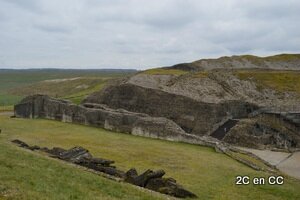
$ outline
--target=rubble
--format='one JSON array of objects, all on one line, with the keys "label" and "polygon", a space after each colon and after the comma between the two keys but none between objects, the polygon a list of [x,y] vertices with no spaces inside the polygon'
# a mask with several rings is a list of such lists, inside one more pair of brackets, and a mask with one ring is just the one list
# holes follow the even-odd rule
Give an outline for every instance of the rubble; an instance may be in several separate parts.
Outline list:
[{"label": "rubble", "polygon": [[193,198],[197,197],[195,194],[185,189],[177,183],[175,179],[171,178],[162,178],[165,174],[165,170],[160,170],[154,171],[149,169],[139,175],[134,167],[125,173],[110,164],[114,164],[114,161],[101,158],[95,158],[90,154],[88,150],[82,147],[74,147],[70,149],[66,150],[62,148],[56,147],[50,149],[46,147],[41,148],[37,145],[31,146],[20,140],[15,140],[10,141],[20,147],[34,151],[37,150],[47,153],[51,157],[59,159],[97,171],[101,172],[120,179],[125,182],[141,187],[154,191],[168,195],[180,198]]}]

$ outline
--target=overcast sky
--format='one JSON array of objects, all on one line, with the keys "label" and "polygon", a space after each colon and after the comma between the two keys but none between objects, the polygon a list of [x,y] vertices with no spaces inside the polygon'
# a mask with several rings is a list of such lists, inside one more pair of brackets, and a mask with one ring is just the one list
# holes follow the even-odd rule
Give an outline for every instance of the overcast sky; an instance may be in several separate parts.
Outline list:
[{"label": "overcast sky", "polygon": [[171,65],[182,62],[188,62],[204,58],[212,58],[226,55],[253,54],[262,56],[280,53],[300,53],[300,0],[174,0],[0,0],[0,68],[12,67],[17,68],[52,67],[77,68],[135,68],[142,69],[154,67]]}]

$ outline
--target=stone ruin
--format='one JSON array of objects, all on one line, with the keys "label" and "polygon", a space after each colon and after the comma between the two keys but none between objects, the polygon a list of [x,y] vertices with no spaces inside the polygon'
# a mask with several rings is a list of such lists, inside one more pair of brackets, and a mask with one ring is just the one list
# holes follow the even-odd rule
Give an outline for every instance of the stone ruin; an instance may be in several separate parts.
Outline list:
[{"label": "stone ruin", "polygon": [[141,187],[164,194],[180,198],[193,198],[197,197],[195,194],[185,189],[180,185],[179,185],[175,179],[171,178],[164,178],[165,172],[164,170],[159,170],[155,171],[151,170],[147,170],[143,173],[139,175],[136,170],[137,169],[132,168],[126,172],[120,170],[113,166],[114,161],[101,158],[96,158],[91,155],[88,150],[82,147],[75,147],[67,150],[57,147],[50,149],[46,147],[42,148],[38,146],[30,146],[24,142],[19,140],[13,140],[12,142],[16,144],[20,147],[34,151],[37,150],[44,152],[55,158],[91,169],[108,175],[128,183]]},{"label": "stone ruin", "polygon": [[[66,122],[81,124],[103,128],[111,131],[131,134],[140,136],[187,143],[200,145],[214,148],[217,152],[221,152],[257,170],[264,170],[253,163],[251,164],[245,159],[235,158],[230,152],[239,150],[229,144],[236,144],[242,146],[252,145],[252,147],[263,148],[267,143],[263,140],[253,140],[258,137],[256,135],[252,136],[253,128],[247,124],[248,128],[244,130],[242,122],[249,119],[248,118],[240,119],[239,122],[226,132],[222,134],[224,138],[222,140],[206,135],[201,136],[192,134],[185,132],[176,122],[164,117],[153,117],[147,114],[127,111],[123,109],[113,109],[104,104],[89,103],[85,103],[81,105],[75,105],[69,101],[53,98],[43,95],[33,95],[25,98],[18,104],[14,107],[15,116],[23,118],[38,118],[51,119]],[[297,150],[300,140],[298,141],[299,136],[295,135],[292,135],[292,141],[296,141],[296,148],[292,149],[288,146],[283,146],[283,147],[293,151]],[[288,144],[283,137],[279,142],[284,141],[284,144]],[[270,147],[276,146],[281,147],[276,144],[270,143]],[[218,129],[222,130],[223,133],[224,131],[222,124]],[[228,119],[225,119],[223,126],[227,124]],[[251,141],[255,141],[255,145],[251,143]],[[249,130],[250,132],[245,132],[245,130]],[[249,120],[253,121],[254,117]],[[256,155],[248,155],[252,157]],[[235,136],[239,137],[237,140]]]},{"label": "stone ruin", "polygon": [[179,141],[213,147],[223,144],[219,141],[209,136],[198,136],[186,133],[182,128],[173,121],[164,117],[152,117],[147,114],[132,112],[122,109],[112,109],[103,104],[86,103],[82,105],[75,105],[68,101],[49,97],[44,95],[33,95],[25,98],[18,104],[14,107],[15,116],[25,118],[39,118],[52,119],[64,122],[69,122],[104,128],[108,130],[142,136],[172,141]]},{"label": "stone ruin", "polygon": [[[225,105],[220,105],[214,109],[206,105],[198,105],[193,107],[191,102],[187,105],[187,101],[184,99],[180,101],[176,99],[177,105],[167,106],[167,100],[163,100],[166,111],[161,111],[167,116],[163,117],[142,113],[130,111],[122,109],[108,107],[106,103],[110,104],[107,99],[103,104],[87,102],[80,105],[75,105],[69,101],[53,98],[43,95],[32,95],[23,99],[19,104],[15,105],[14,111],[16,117],[31,118],[42,118],[58,120],[64,122],[69,122],[104,128],[112,131],[172,141],[177,141],[207,146],[219,149],[223,149],[224,145],[233,144],[252,148],[265,149],[263,148],[272,149],[294,151],[300,148],[299,122],[299,118],[293,119],[281,120],[286,118],[278,117],[278,115],[265,112],[261,113],[248,105],[236,103]],[[184,115],[184,107],[190,112],[199,112],[205,108],[212,111],[207,110],[201,117],[195,117],[198,121],[194,122],[199,129],[204,129],[211,125],[215,121],[222,121],[214,125],[213,132],[209,135],[204,135],[186,132],[186,125],[178,123],[177,115]],[[238,117],[243,117],[234,119],[225,117],[224,113],[228,109]],[[112,97],[111,99],[115,104],[122,103],[120,99],[126,99]],[[181,109],[178,111],[174,111],[174,106]],[[280,124],[280,129],[276,128],[276,124]],[[142,107],[140,104],[136,104],[137,108]],[[130,110],[133,105],[125,108]],[[247,116],[247,112],[254,111]],[[162,110],[157,108],[157,112]],[[176,115],[172,116],[173,111]],[[203,122],[202,118],[206,118]]]}]

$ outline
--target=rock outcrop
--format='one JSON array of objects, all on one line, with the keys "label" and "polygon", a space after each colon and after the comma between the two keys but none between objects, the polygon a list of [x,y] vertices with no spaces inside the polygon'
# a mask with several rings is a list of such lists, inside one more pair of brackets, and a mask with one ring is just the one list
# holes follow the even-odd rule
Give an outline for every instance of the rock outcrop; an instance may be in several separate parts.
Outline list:
[{"label": "rock outcrop", "polygon": [[252,118],[244,119],[238,121],[236,126],[231,129],[226,135],[223,140],[223,141],[240,146],[262,149],[271,149],[278,150],[282,149],[286,150],[293,151],[300,148],[300,128],[298,124],[294,124],[290,122],[283,116],[279,114],[269,113],[263,113]]}]

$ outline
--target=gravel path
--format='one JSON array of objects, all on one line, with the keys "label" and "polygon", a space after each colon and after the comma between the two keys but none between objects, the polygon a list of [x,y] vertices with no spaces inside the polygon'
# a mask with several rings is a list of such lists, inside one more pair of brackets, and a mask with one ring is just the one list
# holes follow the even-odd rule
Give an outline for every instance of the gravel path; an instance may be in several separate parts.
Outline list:
[{"label": "gravel path", "polygon": [[300,179],[300,152],[295,152],[293,155],[278,165],[277,168],[281,171],[287,174],[296,178]]},{"label": "gravel path", "polygon": [[295,178],[300,179],[300,152],[296,152],[292,154],[291,153],[279,152],[272,151],[268,150],[261,150],[246,148],[242,147],[238,147],[239,149],[250,152],[271,164],[276,166],[279,170],[286,174]]}]

